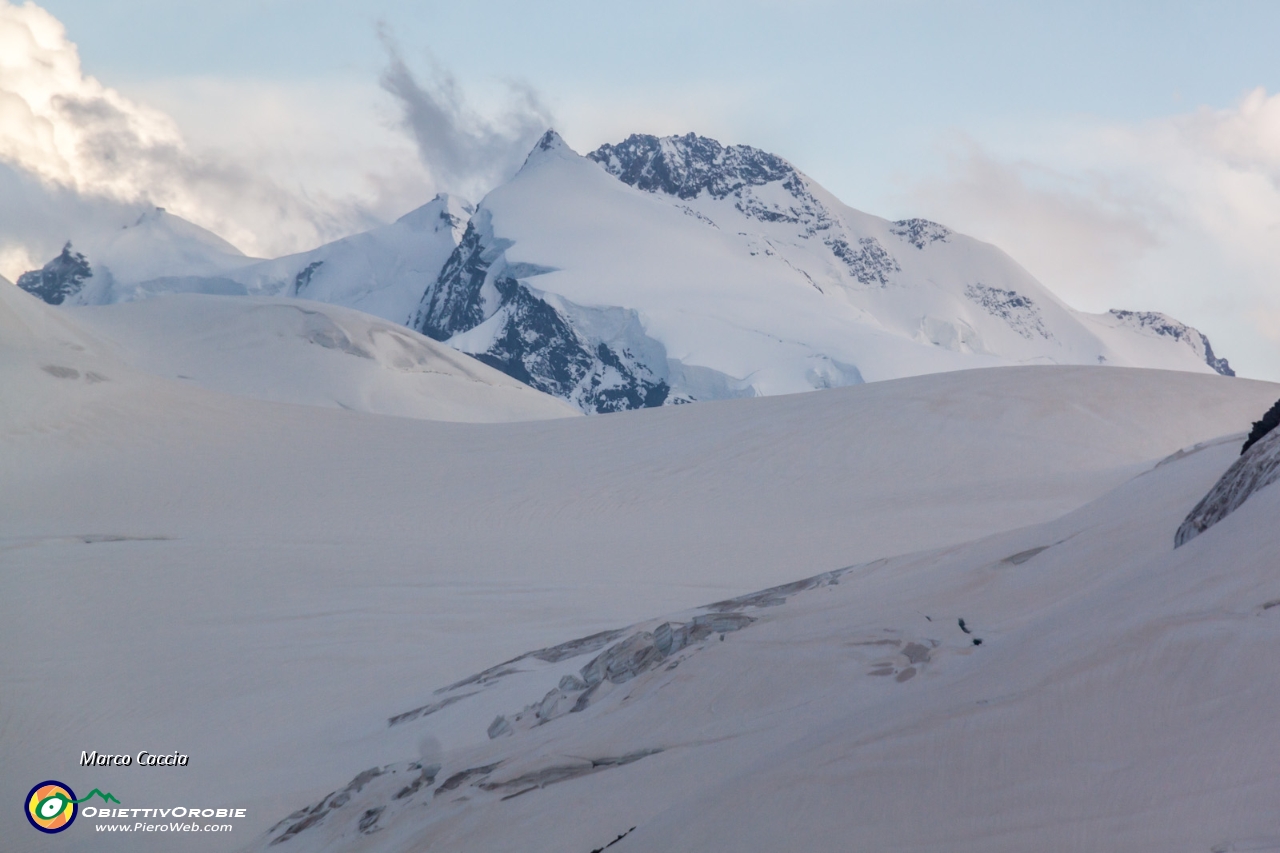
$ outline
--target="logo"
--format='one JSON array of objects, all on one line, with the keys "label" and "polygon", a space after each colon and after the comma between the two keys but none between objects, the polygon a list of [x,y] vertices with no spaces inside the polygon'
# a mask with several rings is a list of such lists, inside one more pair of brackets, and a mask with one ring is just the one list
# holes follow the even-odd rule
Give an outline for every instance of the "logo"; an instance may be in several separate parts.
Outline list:
[{"label": "logo", "polygon": [[59,782],[51,780],[40,783],[32,788],[27,797],[26,806],[27,817],[32,826],[44,833],[58,833],[68,828],[75,819],[78,813],[74,792],[67,786]]},{"label": "logo", "polygon": [[78,804],[97,796],[108,802],[119,802],[113,795],[103,793],[96,788],[86,797],[77,800],[69,786],[55,780],[48,780],[33,787],[26,798],[26,817],[33,827],[42,832],[52,834],[65,830],[73,823],[78,814]]}]

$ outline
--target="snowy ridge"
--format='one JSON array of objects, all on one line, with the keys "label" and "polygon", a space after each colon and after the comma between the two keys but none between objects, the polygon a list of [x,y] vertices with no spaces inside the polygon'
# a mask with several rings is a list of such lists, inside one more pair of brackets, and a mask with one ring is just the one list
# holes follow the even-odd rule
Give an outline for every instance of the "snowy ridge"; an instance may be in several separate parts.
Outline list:
[{"label": "snowy ridge", "polygon": [[795,179],[797,175],[793,167],[780,157],[743,145],[722,146],[716,141],[689,133],[682,137],[659,138],[654,136],[634,134],[617,145],[605,144],[587,156],[625,183],[648,192],[660,192],[687,200],[695,198],[705,192],[712,198],[722,199],[731,194],[740,195],[744,188]]},{"label": "snowy ridge", "polygon": [[465,200],[442,193],[427,204],[399,218],[394,223],[321,246],[315,250],[249,266],[230,276],[243,285],[248,293],[293,296],[357,309],[393,322],[407,325],[424,291],[438,276],[441,268],[460,241],[468,218],[475,211]]},{"label": "snowy ridge", "polygon": [[103,249],[74,242],[44,269],[23,276],[25,286],[51,301],[96,305],[176,292],[300,297],[350,307],[411,327],[590,413],[726,398],[782,394],[956,369],[1021,364],[1102,364],[1232,374],[1201,332],[1159,313],[1120,311],[1094,316],[1072,310],[998,249],[921,218],[889,221],[849,208],[783,158],[757,149],[697,136],[633,136],[580,157],[552,130],[534,145],[520,172],[474,207],[443,195],[394,223],[287,258],[256,262],[200,229],[162,212],[150,214]]},{"label": "snowy ridge", "polygon": [[1175,547],[1181,547],[1240,508],[1251,496],[1280,479],[1280,431],[1273,430],[1247,449],[1231,466],[1190,512],[1175,533]]},{"label": "snowy ridge", "polygon": [[132,226],[89,238],[82,253],[77,242],[68,242],[62,253],[39,270],[23,274],[18,285],[51,304],[96,305],[135,301],[162,294],[199,293],[215,295],[294,296],[357,309],[405,325],[422,295],[458,243],[473,207],[456,197],[443,194],[390,224],[329,243],[311,251],[265,261],[249,258],[215,235],[158,208],[144,215]]},{"label": "snowy ridge", "polygon": [[[192,291],[235,292],[238,288],[223,276],[255,261],[218,236],[160,208],[155,208],[143,214],[133,223],[117,229],[90,235],[82,247],[86,269],[77,270],[62,263],[61,288],[67,304],[105,304],[142,299],[155,294]],[[61,257],[50,263],[56,264],[78,243],[69,242]],[[76,273],[90,272],[77,282]]]},{"label": "snowy ridge", "polygon": [[1113,309],[1106,315],[1099,315],[1098,320],[1112,323],[1116,326],[1137,331],[1147,337],[1165,338],[1180,342],[1189,348],[1212,369],[1222,375],[1235,376],[1226,358],[1217,357],[1207,337],[1197,330],[1160,312],[1141,312]]},{"label": "snowy ridge", "polygon": [[936,371],[1017,363],[1135,364],[1205,372],[1218,367],[1201,335],[1188,327],[1175,335],[1117,317],[1107,326],[1069,309],[1000,251],[921,218],[891,222],[850,210],[783,159],[747,146],[726,146],[694,134],[664,138],[636,135],[581,158],[553,131],[538,142],[518,176],[483,199],[462,243],[422,301],[411,325],[590,412],[729,397],[786,393]]},{"label": "snowy ridge", "polygon": [[351,309],[298,299],[177,294],[137,302],[72,309],[71,314],[82,326],[115,343],[121,358],[139,371],[253,399],[445,421],[488,422],[573,417],[578,411],[466,356],[398,325]]}]

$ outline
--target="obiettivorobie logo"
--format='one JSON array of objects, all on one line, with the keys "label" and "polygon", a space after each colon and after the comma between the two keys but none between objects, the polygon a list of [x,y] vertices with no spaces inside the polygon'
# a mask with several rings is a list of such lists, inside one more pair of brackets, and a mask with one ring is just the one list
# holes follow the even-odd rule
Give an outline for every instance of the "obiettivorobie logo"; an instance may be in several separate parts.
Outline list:
[{"label": "obiettivorobie logo", "polygon": [[86,797],[77,799],[69,786],[55,780],[48,780],[33,786],[26,799],[26,811],[27,819],[35,829],[48,834],[59,833],[70,827],[78,815],[78,805],[91,799],[95,796],[101,797],[105,802],[120,803],[111,793],[104,793],[95,788]]},{"label": "obiettivorobie logo", "polygon": [[[99,819],[92,827],[96,832],[231,832],[235,828],[233,823],[206,823],[195,822],[202,818],[226,819],[247,817],[247,809],[230,807],[212,808],[186,807],[120,807],[120,800],[113,795],[96,788],[83,798],[77,798],[69,786],[56,780],[47,780],[33,787],[25,799],[25,811],[28,821],[35,829],[48,834],[59,833],[69,828],[78,816]],[[81,810],[80,805],[94,798],[99,797],[103,802],[97,806],[87,805]],[[188,818],[192,822],[152,822],[170,818]],[[104,819],[121,821],[132,818],[132,823],[103,822]]]}]

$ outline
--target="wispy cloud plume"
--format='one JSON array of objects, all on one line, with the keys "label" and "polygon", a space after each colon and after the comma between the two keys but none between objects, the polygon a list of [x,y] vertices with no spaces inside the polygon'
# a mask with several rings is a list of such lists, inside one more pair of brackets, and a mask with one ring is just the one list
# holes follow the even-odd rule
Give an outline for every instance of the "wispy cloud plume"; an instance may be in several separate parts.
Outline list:
[{"label": "wispy cloud plume", "polygon": [[381,87],[394,98],[400,110],[400,125],[416,142],[421,160],[441,189],[476,198],[514,173],[538,137],[553,123],[550,112],[533,89],[524,84],[510,83],[510,101],[502,115],[487,119],[470,107],[455,78],[432,59],[430,76],[422,82],[408,66],[390,29],[384,24],[379,27],[379,36],[387,53],[388,63],[380,78]]}]

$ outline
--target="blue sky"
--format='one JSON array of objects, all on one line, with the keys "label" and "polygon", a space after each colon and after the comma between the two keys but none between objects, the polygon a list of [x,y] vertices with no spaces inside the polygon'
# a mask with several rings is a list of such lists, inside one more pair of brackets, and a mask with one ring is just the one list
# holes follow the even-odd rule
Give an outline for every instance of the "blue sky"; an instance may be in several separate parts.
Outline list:
[{"label": "blue sky", "polygon": [[[218,77],[248,80],[373,82],[386,59],[374,31],[381,20],[396,34],[411,62],[429,51],[465,84],[480,86],[511,78],[531,84],[552,107],[622,98],[687,120],[690,129],[734,136],[789,157],[852,204],[884,201],[887,172],[916,170],[919,157],[935,157],[940,138],[960,129],[978,137],[999,132],[1002,124],[1081,116],[1135,122],[1201,106],[1227,107],[1256,86],[1280,90],[1280,62],[1275,59],[1274,34],[1280,31],[1280,3],[924,2],[812,2],[483,3],[329,0],[221,0],[50,0],[42,4],[66,24],[88,71],[118,86],[185,77]],[[710,106],[714,127],[697,127],[699,110],[683,105],[688,91],[719,92],[729,102]],[[571,111],[562,132],[575,144],[596,145],[600,131]]]},{"label": "blue sky", "polygon": [[[83,74],[173,118],[190,149],[271,178],[308,227],[252,228],[239,240],[251,252],[289,251],[357,224],[398,215],[443,188],[478,195],[497,177],[480,173],[464,186],[447,186],[402,129],[398,104],[378,83],[390,60],[377,27],[391,34],[409,68],[428,88],[451,76],[462,123],[499,129],[520,121],[550,121],[580,151],[636,132],[695,132],[764,148],[786,157],[853,206],[892,218],[921,214],[1000,245],[1075,307],[1160,309],[1201,327],[1243,373],[1280,379],[1280,166],[1280,66],[1273,42],[1280,29],[1280,4],[1257,2],[821,2],[485,3],[318,0],[43,0],[79,51]],[[218,210],[191,210],[186,214],[218,230]]]}]

